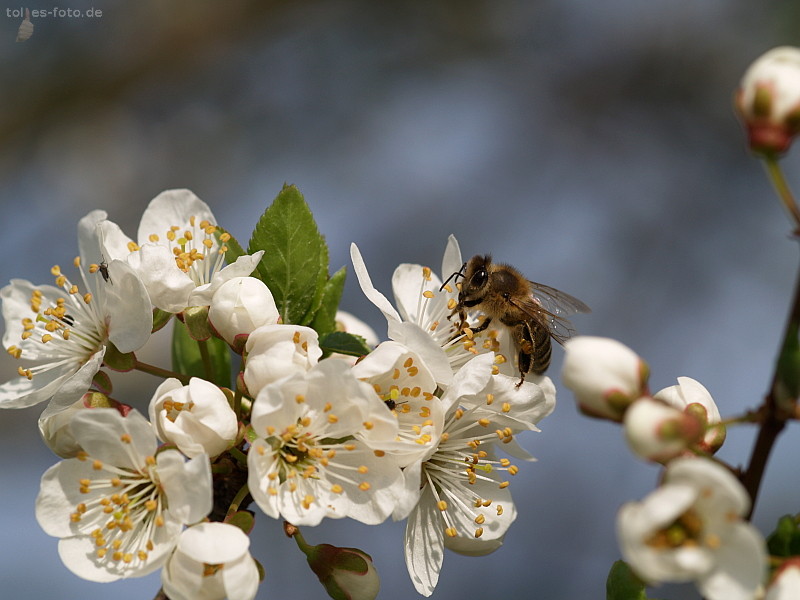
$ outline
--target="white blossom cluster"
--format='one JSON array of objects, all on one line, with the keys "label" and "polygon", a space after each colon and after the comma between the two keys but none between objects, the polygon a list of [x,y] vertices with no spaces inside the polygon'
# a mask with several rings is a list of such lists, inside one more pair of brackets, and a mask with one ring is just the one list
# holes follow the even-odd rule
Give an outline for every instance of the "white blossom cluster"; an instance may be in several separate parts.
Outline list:
[{"label": "white blossom cluster", "polygon": [[620,509],[617,520],[617,533],[623,556],[640,578],[650,584],[694,581],[707,600],[753,600],[759,594],[766,575],[767,555],[765,542],[758,530],[746,520],[752,505],[744,487],[729,469],[712,458],[725,440],[725,429],[715,402],[704,386],[689,377],[678,377],[678,384],[650,395],[647,384],[648,369],[644,361],[628,347],[613,339],[580,336],[567,341],[562,377],[565,385],[573,391],[580,408],[585,414],[622,423],[631,450],[643,459],[664,464],[665,468],[659,487],[642,501],[626,504]]},{"label": "white blossom cluster", "polygon": [[[352,258],[361,288],[387,318],[389,338],[361,357],[325,353],[315,328],[284,322],[269,286],[252,275],[265,251],[243,254],[225,267],[228,234],[219,229],[208,206],[188,190],[169,190],[154,199],[143,214],[135,241],[99,210],[79,220],[79,257],[75,259],[76,281],[54,266],[55,285],[38,285],[16,279],[0,291],[6,328],[3,345],[20,362],[19,377],[0,386],[0,407],[17,408],[46,403],[39,424],[43,440],[63,459],[44,474],[36,506],[36,518],[47,533],[59,538],[59,553],[65,565],[82,578],[102,582],[143,575],[161,568],[163,591],[172,599],[253,599],[263,573],[249,552],[249,533],[230,521],[210,518],[221,498],[215,498],[215,473],[225,460],[246,473],[246,485],[231,503],[229,515],[235,513],[248,492],[263,514],[300,526],[315,526],[325,518],[351,518],[368,525],[406,518],[405,553],[409,575],[420,594],[431,595],[438,581],[445,549],[474,556],[496,551],[517,514],[509,484],[519,470],[515,460],[533,460],[516,442],[517,433],[530,430],[555,407],[555,389],[549,377],[530,377],[520,386],[502,333],[494,329],[467,337],[449,320],[458,292],[425,266],[404,264],[397,268],[392,281],[397,307],[372,286],[358,248],[352,246]],[[202,378],[152,369],[136,361],[135,354],[171,314],[187,322],[200,312],[210,332],[243,357],[234,391]],[[147,419],[136,409],[111,399],[110,378],[104,367],[120,370],[139,368],[165,377],[150,400]],[[456,273],[463,264],[457,242],[451,236],[443,259],[442,274]],[[378,587],[363,582],[347,592],[354,598],[374,597]],[[343,326],[374,340],[349,315],[341,314]]]}]

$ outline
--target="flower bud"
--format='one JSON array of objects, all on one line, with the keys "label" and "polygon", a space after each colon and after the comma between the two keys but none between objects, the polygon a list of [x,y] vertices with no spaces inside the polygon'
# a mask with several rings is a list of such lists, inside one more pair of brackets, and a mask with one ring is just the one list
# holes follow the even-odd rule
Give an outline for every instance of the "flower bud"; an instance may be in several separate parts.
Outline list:
[{"label": "flower bud", "polygon": [[720,424],[721,418],[719,411],[712,397],[705,387],[694,379],[687,377],[677,377],[678,384],[664,389],[655,394],[655,398],[691,415],[701,423],[705,433],[692,447],[706,453],[712,454],[720,448],[726,437],[726,425]]},{"label": "flower bud", "polygon": [[227,449],[236,438],[238,431],[238,425],[235,413],[231,409],[226,396],[216,385],[199,378],[192,378],[188,386],[183,386],[177,379],[171,378],[163,382],[156,390],[149,406],[150,420],[155,427],[158,437],[164,441],[175,444],[182,453],[191,458],[206,452],[212,458],[217,456]]},{"label": "flower bud", "polygon": [[574,393],[580,409],[585,415],[617,421],[621,421],[627,407],[635,400],[646,394],[648,373],[648,368],[645,362],[628,347],[613,339],[588,336],[579,336],[566,342],[562,378],[565,385]]},{"label": "flower bud", "polygon": [[214,328],[232,347],[242,349],[247,336],[261,325],[274,324],[279,321],[279,314],[272,294],[268,287],[260,280],[252,277],[236,277],[224,283],[213,295],[209,311],[209,320]]},{"label": "flower bud", "polygon": [[679,455],[696,443],[704,433],[704,424],[693,415],[684,412],[659,400],[648,397],[642,397],[634,402],[625,413],[624,420],[625,435],[633,452],[644,459],[664,463]]},{"label": "flower bud", "polygon": [[796,557],[786,561],[776,570],[772,580],[767,589],[765,600],[792,600],[800,597],[800,558]]},{"label": "flower bud", "polygon": [[800,49],[788,46],[781,46],[767,52],[756,60],[746,71],[737,90],[735,100],[736,107],[747,129],[750,147],[753,151],[768,154],[785,152],[800,129]]},{"label": "flower bud", "polygon": [[310,567],[317,576],[331,598],[335,600],[372,600],[377,597],[380,587],[380,580],[371,558],[367,553],[355,548],[342,548],[327,544],[312,546],[307,544],[297,528],[285,522],[284,527],[287,534],[294,537],[299,548],[306,556]]}]

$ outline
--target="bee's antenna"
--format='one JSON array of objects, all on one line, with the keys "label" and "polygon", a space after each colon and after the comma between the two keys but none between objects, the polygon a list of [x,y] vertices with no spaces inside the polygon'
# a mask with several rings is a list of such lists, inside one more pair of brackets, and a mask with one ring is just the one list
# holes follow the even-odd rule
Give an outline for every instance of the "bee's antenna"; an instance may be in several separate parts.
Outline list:
[{"label": "bee's antenna", "polygon": [[462,266],[460,270],[451,274],[444,282],[439,289],[440,292],[444,290],[445,287],[450,281],[459,277],[464,277],[464,273],[467,263],[465,262]]}]

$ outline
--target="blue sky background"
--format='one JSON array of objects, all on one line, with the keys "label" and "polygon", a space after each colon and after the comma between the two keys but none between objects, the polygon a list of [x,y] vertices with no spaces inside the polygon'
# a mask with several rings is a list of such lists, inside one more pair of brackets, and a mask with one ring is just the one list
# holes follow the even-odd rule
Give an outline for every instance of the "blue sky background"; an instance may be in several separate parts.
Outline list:
[{"label": "blue sky background", "polygon": [[[48,284],[53,263],[68,264],[77,252],[75,229],[80,216],[101,207],[131,235],[148,200],[166,188],[189,187],[210,205],[221,225],[246,241],[255,221],[286,181],[301,188],[328,242],[333,270],[347,263],[349,243],[358,242],[377,287],[389,294],[391,272],[401,261],[439,266],[448,234],[457,235],[465,256],[488,252],[517,266],[531,278],[564,290],[589,303],[594,313],[573,320],[581,332],[621,339],[651,363],[653,391],[686,374],[703,382],[727,417],[757,406],[768,386],[799,260],[789,225],[757,161],[750,157],[732,109],[732,93],[752,59],[775,45],[798,44],[798,9],[787,2],[736,0],[609,0],[597,4],[574,0],[321,1],[125,3],[97,0],[69,6],[102,9],[102,17],[39,17],[30,40],[15,44],[18,5],[0,8],[0,199],[0,285],[15,277]],[[557,410],[521,441],[540,461],[523,467],[511,486],[520,512],[500,551],[480,559],[447,554],[436,598],[498,597],[554,600],[603,597],[606,572],[618,555],[613,521],[618,506],[650,492],[660,471],[630,456],[618,427],[580,416],[558,377],[562,354],[556,349],[551,373],[559,387]],[[0,588],[13,599],[151,599],[160,585],[156,576],[104,586],[80,580],[60,565],[54,540],[40,530],[32,514],[39,478],[56,459],[37,438],[38,408],[0,412]],[[309,541],[361,547],[376,559],[386,600],[416,597],[402,558],[403,523],[369,527],[339,520],[305,532]],[[268,571],[258,598],[326,598],[278,522],[260,516],[251,549]],[[780,515],[797,511],[800,488],[793,459],[799,448],[796,426],[790,426],[779,441],[765,479],[754,522],[767,533]],[[158,381],[142,374],[114,378],[117,398],[144,410]],[[385,335],[384,318],[362,296],[352,275],[341,304]],[[755,429],[731,429],[720,455],[733,464],[746,463]],[[161,335],[148,344],[142,359],[166,362],[168,337]],[[666,586],[653,594],[670,599],[699,599],[692,586]],[[790,180],[800,190],[797,152],[784,160]],[[16,362],[3,354],[0,375],[13,377]],[[28,8],[54,9],[39,1]]]}]

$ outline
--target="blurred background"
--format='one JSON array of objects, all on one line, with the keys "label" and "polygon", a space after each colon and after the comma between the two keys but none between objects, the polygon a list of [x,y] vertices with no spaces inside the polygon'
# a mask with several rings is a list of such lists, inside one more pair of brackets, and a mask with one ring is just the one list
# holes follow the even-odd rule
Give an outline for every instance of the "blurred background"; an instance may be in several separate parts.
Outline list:
[{"label": "blurred background", "polygon": [[[330,247],[332,270],[349,263],[348,244],[358,242],[377,287],[389,295],[392,270],[402,261],[428,264],[438,271],[448,234],[457,234],[465,257],[485,252],[589,303],[594,313],[573,319],[581,333],[611,336],[629,345],[651,364],[653,391],[674,384],[676,376],[693,376],[708,388],[726,417],[758,406],[769,383],[799,261],[789,224],[757,161],[749,155],[732,109],[732,93],[748,63],[772,46],[798,43],[799,5],[786,1],[690,0],[459,0],[366,2],[356,0],[71,2],[69,8],[95,15],[33,17],[34,33],[26,42],[14,42],[24,9],[68,8],[28,0],[0,11],[0,221],[3,231],[0,285],[16,277],[49,284],[52,264],[68,264],[77,253],[76,222],[91,209],[102,208],[133,237],[148,200],[167,188],[189,187],[210,205],[219,223],[246,242],[255,221],[286,181],[302,190]],[[466,558],[448,552],[435,598],[602,599],[607,571],[618,555],[613,523],[618,506],[652,491],[660,470],[631,456],[617,426],[580,416],[559,378],[562,353],[557,350],[551,372],[559,387],[559,406],[537,432],[520,440],[540,461],[522,468],[512,487],[520,514],[501,549],[486,558]],[[39,477],[57,458],[39,441],[36,420],[43,406],[0,413],[0,590],[14,599],[152,599],[159,586],[158,575],[106,585],[82,581],[62,567],[55,540],[42,532],[33,517]],[[337,520],[306,531],[309,542],[361,547],[373,556],[382,577],[382,600],[416,598],[402,558],[403,522],[371,527]],[[260,516],[251,550],[268,571],[257,598],[326,598],[279,522]],[[793,457],[800,447],[794,425],[780,438],[767,471],[754,521],[764,533],[771,531],[779,515],[797,511],[800,486]],[[115,397],[144,411],[158,381],[142,374],[115,377]],[[385,336],[385,319],[363,297],[351,273],[342,304]],[[748,426],[731,430],[720,455],[733,464],[746,464],[756,429]],[[141,358],[166,363],[168,335],[152,339]],[[661,587],[652,595],[676,599],[700,598],[691,585]],[[800,189],[797,152],[784,160],[791,181]],[[4,353],[0,365],[3,381],[14,376],[17,363]]]}]

